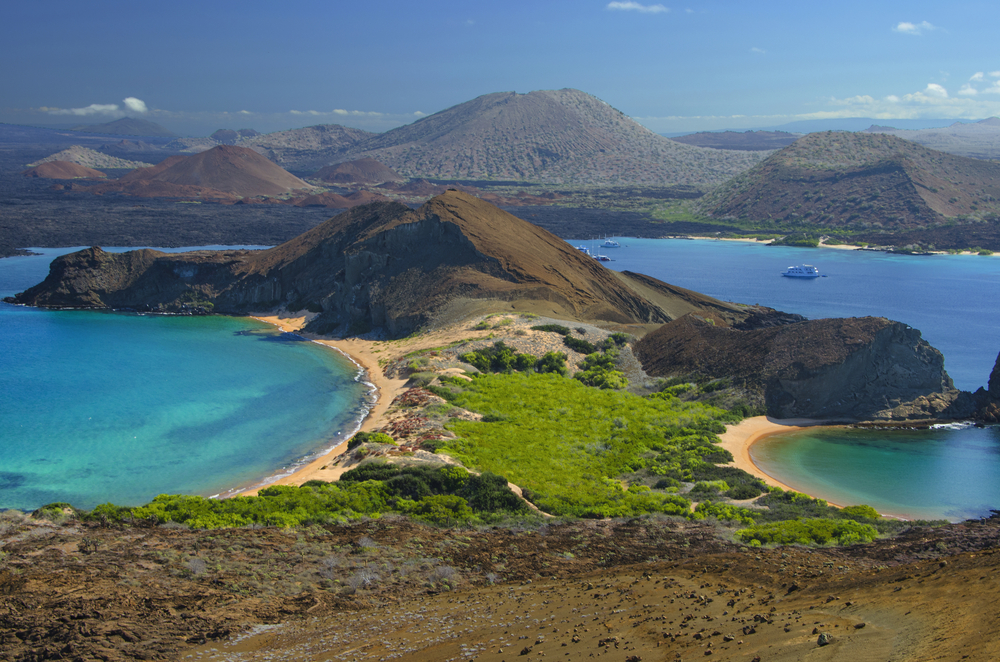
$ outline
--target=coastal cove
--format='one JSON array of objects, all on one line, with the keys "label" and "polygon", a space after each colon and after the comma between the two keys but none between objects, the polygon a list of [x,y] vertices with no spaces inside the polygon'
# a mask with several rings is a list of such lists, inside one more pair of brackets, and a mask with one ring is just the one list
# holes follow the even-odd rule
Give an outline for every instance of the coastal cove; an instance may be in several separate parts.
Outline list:
[{"label": "coastal cove", "polygon": [[[605,263],[609,268],[647,273],[668,282],[729,301],[760,304],[813,318],[874,315],[901,321],[919,329],[925,339],[944,354],[946,368],[958,387],[970,391],[986,385],[1000,346],[1000,312],[990,295],[1000,283],[1000,261],[990,257],[967,255],[903,256],[878,252],[767,246],[757,242],[618,238],[623,247],[600,250],[614,261]],[[817,421],[775,421],[775,425],[760,417],[762,431],[735,434],[739,442],[726,446],[737,458],[737,466],[767,479],[770,484],[801,491],[839,505],[870,504],[883,514],[906,518],[958,520],[989,515],[991,509],[1000,507],[1000,429],[948,426],[922,430],[859,429],[816,426]],[[782,278],[779,272],[794,264],[814,264],[827,277],[809,280]]]},{"label": "coastal cove", "polygon": [[[79,311],[49,311],[0,304],[0,335],[6,366],[0,378],[0,424],[4,432],[0,447],[5,459],[0,478],[0,508],[31,509],[60,500],[87,509],[105,501],[136,506],[162,493],[214,495],[250,487],[267,478],[285,475],[344,440],[358,428],[374,397],[358,365],[339,353],[250,318],[158,316]],[[0,288],[6,296],[40,281],[47,273],[49,260],[72,249],[33,249],[43,255],[0,260]]]}]

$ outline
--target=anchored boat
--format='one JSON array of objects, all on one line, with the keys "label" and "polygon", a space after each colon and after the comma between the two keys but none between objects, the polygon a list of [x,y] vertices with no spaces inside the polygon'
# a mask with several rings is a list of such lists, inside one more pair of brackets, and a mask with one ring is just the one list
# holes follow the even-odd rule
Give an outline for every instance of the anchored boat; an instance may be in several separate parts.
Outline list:
[{"label": "anchored boat", "polygon": [[815,266],[809,265],[801,265],[799,266],[789,266],[785,272],[781,273],[782,276],[797,278],[816,278],[821,276]]}]

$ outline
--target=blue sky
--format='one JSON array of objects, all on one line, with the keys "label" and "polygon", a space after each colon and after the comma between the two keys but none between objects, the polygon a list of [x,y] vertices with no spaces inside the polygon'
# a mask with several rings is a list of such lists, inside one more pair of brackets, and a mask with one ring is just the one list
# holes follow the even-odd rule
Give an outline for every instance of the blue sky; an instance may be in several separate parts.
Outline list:
[{"label": "blue sky", "polygon": [[1000,114],[1000,51],[995,44],[1000,5],[988,2],[842,2],[838,3],[698,1],[675,3],[543,0],[495,2],[428,0],[309,1],[265,2],[256,1],[80,2],[40,0],[6,4],[0,51],[0,122],[45,124],[106,121],[127,115],[146,118],[184,135],[205,135],[218,128],[255,128],[263,132],[332,122],[379,132],[491,92],[575,88],[592,93],[658,133],[769,126],[797,120],[845,117],[979,119]]}]

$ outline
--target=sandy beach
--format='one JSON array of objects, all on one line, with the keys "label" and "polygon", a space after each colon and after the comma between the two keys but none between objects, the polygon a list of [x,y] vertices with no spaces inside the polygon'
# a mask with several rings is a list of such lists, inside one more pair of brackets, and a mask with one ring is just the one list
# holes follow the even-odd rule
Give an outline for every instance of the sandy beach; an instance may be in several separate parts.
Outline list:
[{"label": "sandy beach", "polygon": [[743,420],[739,424],[728,426],[726,432],[720,435],[721,442],[719,445],[733,454],[734,462],[730,464],[763,480],[766,484],[786,490],[808,493],[807,491],[789,486],[761,471],[753,462],[750,455],[750,448],[756,443],[773,434],[794,431],[809,427],[829,424],[828,422],[810,419],[777,419],[765,416],[758,416]]},{"label": "sandy beach", "polygon": [[[359,365],[366,373],[366,380],[374,386],[377,400],[362,423],[359,431],[370,431],[380,428],[387,422],[386,413],[396,397],[405,390],[406,379],[389,379],[383,373],[378,360],[393,359],[413,351],[441,346],[456,340],[489,335],[488,331],[474,331],[465,326],[458,328],[446,328],[412,338],[388,341],[376,341],[353,338],[347,339],[329,339],[300,331],[315,314],[287,314],[261,313],[250,315],[255,319],[273,325],[282,331],[296,334],[339,351]],[[347,442],[345,442],[288,475],[240,492],[240,496],[253,496],[259,490],[271,485],[300,485],[312,479],[336,481],[347,469],[341,466],[329,466],[335,459],[346,451]]]}]

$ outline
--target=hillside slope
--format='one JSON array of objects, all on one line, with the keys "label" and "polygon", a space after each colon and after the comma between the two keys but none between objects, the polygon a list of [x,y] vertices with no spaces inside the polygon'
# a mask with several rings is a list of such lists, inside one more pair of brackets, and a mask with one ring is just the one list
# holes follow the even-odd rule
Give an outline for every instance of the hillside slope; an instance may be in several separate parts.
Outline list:
[{"label": "hillside slope", "polygon": [[399,203],[373,203],[345,212],[290,241],[270,250],[164,254],[148,250],[111,255],[95,247],[54,260],[48,279],[15,298],[18,303],[49,307],[136,308],[174,310],[211,303],[217,312],[243,313],[280,307],[323,311],[311,324],[310,331],[345,333],[381,329],[391,336],[402,336],[431,323],[447,309],[460,317],[463,307],[473,306],[547,313],[567,319],[587,319],[623,323],[662,323],[693,311],[725,322],[746,316],[742,308],[661,283],[651,278],[613,272],[551,234],[465,193],[449,191],[414,211]]},{"label": "hillside slope", "polygon": [[715,217],[774,223],[791,228],[815,226],[821,227],[897,231],[930,227],[944,223],[947,218],[965,215],[981,217],[1000,212],[1000,164],[946,154],[889,135],[870,133],[825,132],[807,135],[773,155],[751,170],[735,178],[703,199],[700,207]]}]

